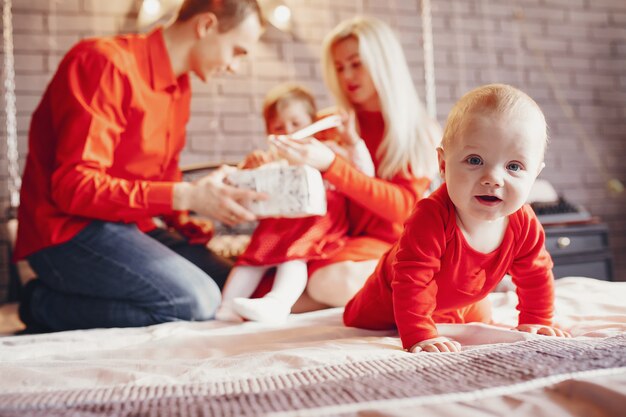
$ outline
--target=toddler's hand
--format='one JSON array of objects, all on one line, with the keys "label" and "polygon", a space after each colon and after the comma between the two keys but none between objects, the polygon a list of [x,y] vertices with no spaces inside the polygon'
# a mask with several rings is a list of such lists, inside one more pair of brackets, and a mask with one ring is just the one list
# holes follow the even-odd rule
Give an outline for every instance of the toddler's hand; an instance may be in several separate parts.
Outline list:
[{"label": "toddler's hand", "polygon": [[244,159],[238,166],[238,168],[243,169],[252,169],[256,168],[273,161],[275,159],[272,154],[268,151],[259,150],[255,150],[247,155]]},{"label": "toddler's hand", "polygon": [[527,324],[521,324],[514,328],[514,330],[536,334],[549,336],[564,337],[569,338],[572,336],[567,332],[552,326],[541,325]]},{"label": "toddler's hand", "polygon": [[437,338],[428,339],[418,343],[413,346],[409,351],[412,353],[416,353],[421,351],[428,352],[461,352],[461,344],[454,340],[450,339],[446,337],[435,337]]}]

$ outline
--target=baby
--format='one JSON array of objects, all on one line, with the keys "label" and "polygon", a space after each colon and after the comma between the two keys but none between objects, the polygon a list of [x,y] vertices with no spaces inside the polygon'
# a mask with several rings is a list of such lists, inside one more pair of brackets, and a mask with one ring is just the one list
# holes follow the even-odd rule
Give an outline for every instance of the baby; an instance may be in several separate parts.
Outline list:
[{"label": "baby", "polygon": [[538,105],[526,94],[508,85],[494,84],[480,87],[469,92],[455,104],[447,121],[441,146],[438,150],[439,167],[445,183],[428,198],[418,202],[399,241],[385,254],[364,286],[346,306],[343,317],[345,325],[370,329],[387,329],[397,327],[404,348],[412,352],[457,352],[462,348],[457,341],[438,335],[435,323],[465,323],[473,321],[491,322],[491,313],[487,295],[507,273],[512,275],[519,299],[519,324],[515,330],[545,335],[567,337],[567,333],[553,327],[554,294],[553,289],[552,261],[544,246],[544,232],[531,208],[524,203],[536,178],[544,167],[543,160],[548,138],[545,118]]},{"label": "baby", "polygon": [[[241,321],[245,319],[264,322],[281,322],[289,315],[292,307],[304,290],[308,281],[307,261],[313,259],[324,259],[340,249],[348,227],[346,200],[340,193],[327,189],[327,215],[294,219],[290,218],[265,219],[260,221],[251,238],[250,244],[238,260],[230,274],[223,291],[222,304],[216,314],[216,319],[227,321]],[[316,118],[317,111],[313,97],[305,88],[293,84],[284,84],[270,91],[266,97],[263,110],[267,133],[274,135],[288,135],[311,124]],[[353,161],[361,171],[370,176],[374,174],[374,166],[367,148],[362,140],[351,142],[339,139],[342,143],[333,143],[332,149]],[[276,266],[276,275],[271,291],[262,298],[254,299],[250,298],[267,270]],[[272,154],[265,152],[253,152],[244,162],[243,167],[250,169],[273,160]],[[334,138],[343,138],[340,134]],[[329,136],[327,131],[324,136]]]}]

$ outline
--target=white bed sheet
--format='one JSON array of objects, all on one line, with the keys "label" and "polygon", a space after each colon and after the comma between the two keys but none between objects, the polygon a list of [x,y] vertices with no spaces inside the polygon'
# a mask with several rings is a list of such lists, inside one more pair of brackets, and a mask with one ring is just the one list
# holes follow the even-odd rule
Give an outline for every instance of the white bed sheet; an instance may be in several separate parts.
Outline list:
[{"label": "white bed sheet", "polygon": [[[99,329],[27,336],[0,337],[0,395],[22,393],[27,394],[86,389],[223,382],[236,383],[253,375],[257,377],[283,375],[310,368],[353,362],[400,357],[410,354],[403,351],[395,331],[371,331],[344,327],[341,322],[341,308],[291,316],[283,325],[267,325],[251,322],[238,325],[215,322],[174,322],[143,328],[119,329]],[[626,403],[626,372],[623,368],[597,372],[588,372],[557,380],[548,380],[513,388],[506,392],[487,392],[430,401],[386,401],[315,410],[282,412],[278,415],[385,415],[394,416],[425,415],[463,415],[476,416],[500,414],[510,411],[524,411],[518,415],[549,416],[574,415],[597,416],[611,415]],[[626,333],[626,283],[613,283],[578,277],[571,277],[556,281],[556,321],[578,339],[609,337]],[[495,321],[505,327],[476,324],[439,326],[441,334],[457,338],[467,349],[478,349],[491,344],[521,341],[539,337],[507,330],[516,323],[516,295],[509,292],[491,294]]]}]

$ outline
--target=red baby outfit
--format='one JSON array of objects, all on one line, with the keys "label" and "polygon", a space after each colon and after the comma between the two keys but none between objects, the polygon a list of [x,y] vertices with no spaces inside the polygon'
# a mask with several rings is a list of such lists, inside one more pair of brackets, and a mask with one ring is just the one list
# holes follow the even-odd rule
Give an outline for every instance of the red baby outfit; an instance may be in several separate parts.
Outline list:
[{"label": "red baby outfit", "polygon": [[[525,206],[511,215],[501,245],[489,254],[478,252],[469,246],[456,223],[456,211],[444,184],[428,198],[420,201],[411,217],[407,221],[401,238],[383,257],[363,287],[345,307],[344,323],[349,326],[373,329],[398,328],[404,348],[409,349],[417,343],[438,336],[435,322],[465,323],[469,319],[467,309],[487,296],[507,272],[513,277],[519,299],[519,324],[552,325],[554,295],[551,259],[544,246],[545,234],[531,207]],[[482,321],[487,318],[474,314],[470,321]]]}]

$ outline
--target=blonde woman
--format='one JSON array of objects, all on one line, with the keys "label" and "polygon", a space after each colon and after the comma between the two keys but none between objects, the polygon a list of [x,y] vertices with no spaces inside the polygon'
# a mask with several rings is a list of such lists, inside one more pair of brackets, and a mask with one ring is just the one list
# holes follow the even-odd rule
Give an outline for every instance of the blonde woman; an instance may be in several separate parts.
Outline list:
[{"label": "blonde woman", "polygon": [[308,295],[319,303],[332,306],[342,306],[357,292],[374,269],[379,258],[399,238],[404,222],[418,200],[422,198],[437,170],[436,147],[442,138],[438,123],[427,116],[424,106],[418,98],[400,43],[389,26],[380,20],[367,17],[358,17],[340,23],[324,40],[322,62],[325,80],[341,111],[349,114],[340,133],[348,144],[363,140],[371,154],[376,170],[376,177],[368,177],[321,142],[312,138],[304,143],[279,137],[274,141],[282,155],[293,162],[308,164],[320,170],[324,178],[348,198],[349,238],[343,249],[331,259],[309,263]]}]

